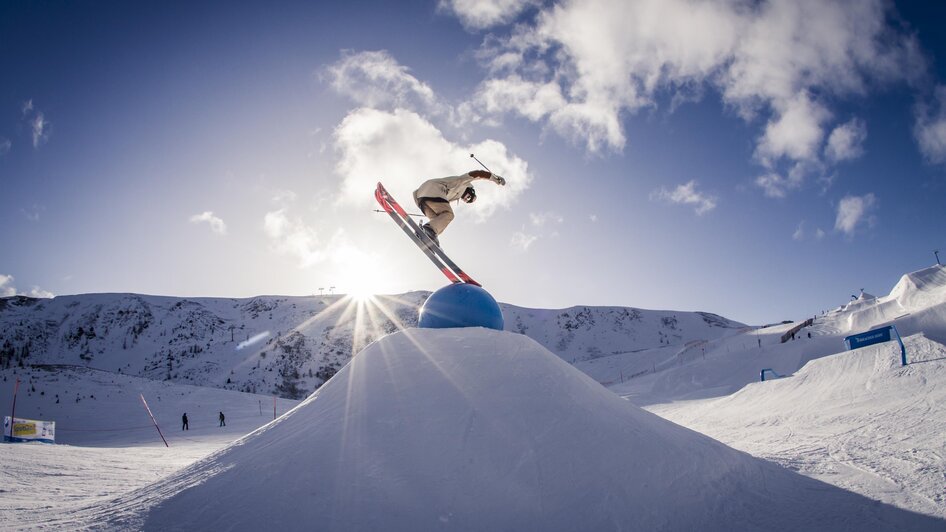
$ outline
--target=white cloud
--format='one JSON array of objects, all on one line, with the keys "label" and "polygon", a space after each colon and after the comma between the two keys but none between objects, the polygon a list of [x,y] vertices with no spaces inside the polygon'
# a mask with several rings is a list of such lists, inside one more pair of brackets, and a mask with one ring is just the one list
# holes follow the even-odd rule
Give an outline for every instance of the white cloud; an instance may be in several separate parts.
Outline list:
[{"label": "white cloud", "polygon": [[484,119],[478,113],[488,116],[510,113],[517,113],[533,121],[538,121],[546,118],[567,106],[567,101],[558,84],[554,82],[540,82],[527,81],[515,74],[507,78],[486,80],[478,88],[472,100],[460,106],[460,114],[463,119],[474,121]]},{"label": "white cloud", "polygon": [[270,202],[280,205],[294,202],[297,198],[297,194],[293,191],[285,189],[281,189],[274,191]]},{"label": "white cloud", "polygon": [[797,241],[802,241],[808,238],[812,238],[816,240],[824,239],[825,233],[821,228],[817,228],[809,234],[809,232],[805,229],[806,221],[801,221],[796,228],[795,232],[793,234],[792,238]]},{"label": "white cloud", "polygon": [[589,214],[589,220],[593,223],[597,222],[598,218],[599,217],[595,214],[591,214],[590,216]]},{"label": "white cloud", "polygon": [[373,192],[378,181],[382,181],[388,190],[406,209],[413,206],[412,193],[422,182],[428,179],[461,174],[477,168],[470,164],[470,153],[474,153],[492,169],[506,178],[507,184],[502,187],[483,181],[475,182],[478,200],[474,205],[462,206],[461,211],[473,212],[475,218],[481,220],[491,215],[497,208],[510,206],[530,184],[532,179],[525,161],[509,153],[502,143],[490,140],[471,145],[460,145],[447,140],[439,129],[415,112],[400,109],[390,112],[364,108],[350,112],[334,130],[334,146],[339,155],[336,172],[343,178],[339,201],[356,205],[365,205],[374,201]]},{"label": "white cloud", "polygon": [[349,239],[344,229],[338,229],[327,239],[322,237],[317,230],[298,217],[291,216],[286,208],[269,212],[264,217],[263,227],[266,235],[270,238],[273,250],[297,261],[299,268],[307,268],[317,265],[331,264],[338,272],[340,283],[339,287],[351,290],[356,286],[369,286],[372,290],[381,288],[372,285],[371,278],[384,263],[377,254],[363,250]]},{"label": "white cloud", "polygon": [[621,151],[627,141],[621,120],[643,109],[654,107],[663,95],[678,103],[703,93],[703,87],[711,87],[721,94],[724,103],[750,122],[761,116],[764,124],[755,153],[760,162],[771,167],[783,159],[792,164],[799,161],[816,162],[822,152],[826,125],[832,114],[829,103],[845,96],[866,94],[877,82],[919,79],[927,69],[915,36],[887,21],[896,18],[891,3],[872,1],[771,0],[763,3],[744,0],[565,0],[541,10],[529,23],[516,25],[506,34],[486,38],[480,55],[491,73],[462,110],[461,116],[488,123],[510,113],[541,123],[592,152]]},{"label": "white cloud", "polygon": [[511,235],[510,246],[520,251],[527,251],[532,244],[538,239],[538,235],[527,234],[518,230]]},{"label": "white cloud", "polygon": [[934,94],[934,103],[918,105],[916,112],[916,121],[914,129],[914,134],[920,147],[920,151],[929,162],[937,164],[946,162],[946,85],[941,85],[936,87]]},{"label": "white cloud", "polygon": [[326,251],[322,248],[316,231],[300,219],[296,218],[290,218],[285,209],[269,212],[264,217],[264,231],[271,240],[277,252],[291,256],[298,260],[300,268],[306,268],[324,261],[327,257]]},{"label": "white cloud", "polygon": [[782,198],[786,196],[789,191],[799,188],[802,183],[802,179],[798,173],[790,172],[786,178],[780,174],[775,172],[770,172],[757,177],[755,181],[756,185],[763,189],[764,196],[774,198]]},{"label": "white cloud", "polygon": [[837,162],[856,159],[863,154],[863,144],[867,136],[867,131],[866,124],[861,120],[855,118],[846,123],[835,128],[828,137],[827,144],[825,148],[825,154],[829,161]]},{"label": "white cloud", "polygon": [[21,213],[30,221],[35,222],[39,221],[41,214],[45,209],[45,207],[35,204],[34,203],[31,207],[27,208],[22,208]]},{"label": "white cloud", "polygon": [[564,218],[560,214],[553,212],[545,212],[541,213],[530,213],[530,220],[533,226],[542,227],[549,223],[556,224],[560,224],[564,222]]},{"label": "white cloud", "polygon": [[226,223],[220,218],[214,215],[212,211],[205,211],[205,212],[191,216],[188,220],[192,223],[208,223],[212,231],[217,234],[226,235],[227,233]]},{"label": "white cloud", "polygon": [[13,284],[13,276],[8,275],[0,274],[0,297],[8,297],[16,295],[16,290]]},{"label": "white cloud", "polygon": [[846,196],[842,198],[838,205],[835,225],[835,229],[850,236],[854,233],[857,227],[863,223],[871,223],[872,219],[870,216],[871,211],[876,207],[877,201],[874,194],[869,193],[862,196]]},{"label": "white cloud", "polygon": [[31,121],[33,147],[37,148],[48,140],[49,134],[49,124],[42,112],[37,112]]},{"label": "white cloud", "polygon": [[34,285],[30,291],[25,295],[35,298],[54,298],[55,294],[47,290],[42,289],[39,287]]},{"label": "white cloud", "polygon": [[389,109],[398,108],[424,109],[435,113],[440,107],[434,92],[429,86],[410,74],[407,67],[399,64],[386,50],[355,52],[349,50],[342,53],[342,58],[326,70],[331,84],[335,91],[350,98],[360,106]]},{"label": "white cloud", "polygon": [[7,155],[10,151],[12,147],[12,141],[9,139],[4,137],[0,137],[0,157]]},{"label": "white cloud", "polygon": [[804,221],[802,221],[797,226],[795,231],[792,236],[793,240],[800,241],[804,239]]},{"label": "white cloud", "polygon": [[49,137],[50,124],[42,111],[36,111],[32,98],[22,104],[21,110],[22,114],[22,118],[28,121],[32,137],[32,144],[34,148],[39,148],[39,146],[47,141]]},{"label": "white cloud", "polygon": [[802,93],[786,101],[778,103],[777,117],[768,123],[757,145],[756,156],[768,167],[772,167],[775,161],[783,157],[797,161],[816,161],[824,133],[821,125],[830,118],[829,112],[821,105],[812,101],[808,94]]},{"label": "white cloud", "polygon": [[679,204],[693,206],[697,215],[701,215],[714,209],[717,204],[717,197],[702,193],[696,190],[697,184],[694,179],[684,184],[679,185],[672,190],[669,190],[663,187],[652,192],[650,196],[651,200],[657,200],[675,204]]},{"label": "white cloud", "polygon": [[510,240],[510,246],[521,252],[525,252],[540,238],[544,238],[549,237],[554,238],[559,236],[558,232],[555,230],[555,226],[562,224],[565,220],[561,215],[550,211],[538,213],[529,213],[529,219],[530,225],[541,233],[535,234],[525,232],[525,228],[512,234]]},{"label": "white cloud", "polygon": [[[18,291],[13,284],[14,280],[13,276],[9,275],[0,274],[0,297],[9,297],[17,295]],[[51,292],[34,285],[30,291],[21,295],[24,295],[35,298],[52,298],[56,296]]]},{"label": "white cloud", "polygon": [[538,4],[540,0],[439,0],[438,9],[455,15],[464,27],[470,30],[482,30],[496,25],[509,23],[527,7]]}]

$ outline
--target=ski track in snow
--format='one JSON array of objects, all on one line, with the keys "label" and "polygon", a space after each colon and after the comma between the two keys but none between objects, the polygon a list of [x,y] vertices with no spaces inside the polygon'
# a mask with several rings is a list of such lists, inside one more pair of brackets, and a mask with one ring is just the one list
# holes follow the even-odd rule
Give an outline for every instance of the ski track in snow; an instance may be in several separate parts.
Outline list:
[{"label": "ski track in snow", "polygon": [[[867,348],[817,360],[791,378],[750,385],[738,393],[724,398],[652,405],[648,409],[670,420],[706,434],[733,447],[772,461],[804,474],[887,503],[946,518],[946,463],[944,459],[944,438],[943,405],[946,400],[946,348],[921,337],[909,337],[906,348],[914,357],[912,365],[902,368],[888,345]],[[802,396],[813,390],[833,390],[829,393],[816,394],[817,400],[807,400]],[[809,380],[806,384],[795,387],[792,380]],[[836,366],[828,371],[819,371],[820,366]],[[835,380],[835,375],[842,375],[841,383]],[[835,395],[833,401],[824,395]]]}]

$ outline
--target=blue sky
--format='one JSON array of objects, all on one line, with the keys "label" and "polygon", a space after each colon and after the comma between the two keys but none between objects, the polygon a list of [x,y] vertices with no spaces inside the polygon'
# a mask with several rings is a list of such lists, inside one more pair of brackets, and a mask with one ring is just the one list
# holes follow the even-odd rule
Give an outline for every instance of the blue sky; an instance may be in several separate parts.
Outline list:
[{"label": "blue sky", "polygon": [[558,2],[453,0],[440,2],[252,3],[97,3],[19,2],[0,6],[0,250],[0,293],[44,296],[92,292],[134,292],[188,296],[305,295],[324,291],[393,293],[442,287],[444,279],[383,214],[374,213],[373,184],[381,179],[404,204],[420,181],[475,169],[470,152],[510,182],[506,188],[481,183],[477,204],[457,206],[457,218],[440,239],[445,249],[500,301],[548,309],[581,304],[710,311],[753,324],[797,318],[841,304],[861,288],[883,295],[903,273],[932,265],[936,248],[946,260],[946,45],[939,31],[946,9],[925,3],[671,0]]}]

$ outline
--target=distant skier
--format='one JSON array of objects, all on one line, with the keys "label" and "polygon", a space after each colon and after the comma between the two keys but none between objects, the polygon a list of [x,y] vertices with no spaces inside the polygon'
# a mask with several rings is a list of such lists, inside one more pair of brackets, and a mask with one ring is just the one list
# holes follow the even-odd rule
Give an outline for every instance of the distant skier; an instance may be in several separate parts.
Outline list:
[{"label": "distant skier", "polygon": [[220,412],[219,413],[219,426],[222,427],[226,426],[225,419],[225,417],[222,411]]},{"label": "distant skier", "polygon": [[187,415],[185,412],[182,417],[182,430],[189,430],[188,419]]},{"label": "distant skier", "polygon": [[455,217],[450,202],[462,199],[466,203],[473,203],[476,199],[475,190],[471,184],[476,179],[487,179],[501,186],[505,186],[505,179],[499,176],[483,170],[474,170],[462,175],[433,179],[424,182],[413,194],[415,202],[429,221],[420,227],[429,239],[439,246],[439,237]]}]

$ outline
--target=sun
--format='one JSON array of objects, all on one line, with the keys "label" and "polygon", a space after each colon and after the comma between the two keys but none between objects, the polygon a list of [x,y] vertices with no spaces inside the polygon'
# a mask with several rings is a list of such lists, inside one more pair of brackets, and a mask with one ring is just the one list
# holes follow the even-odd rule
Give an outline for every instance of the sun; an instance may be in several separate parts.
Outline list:
[{"label": "sun", "polygon": [[366,302],[373,299],[377,295],[383,293],[386,286],[390,287],[390,275],[386,273],[377,260],[370,256],[363,255],[354,257],[355,260],[349,260],[344,262],[339,270],[340,277],[337,282],[340,292],[346,294],[356,302]]},{"label": "sun", "polygon": [[376,295],[375,290],[373,290],[369,284],[357,284],[352,286],[352,288],[348,290],[348,296],[358,303],[364,303],[373,300]]}]

